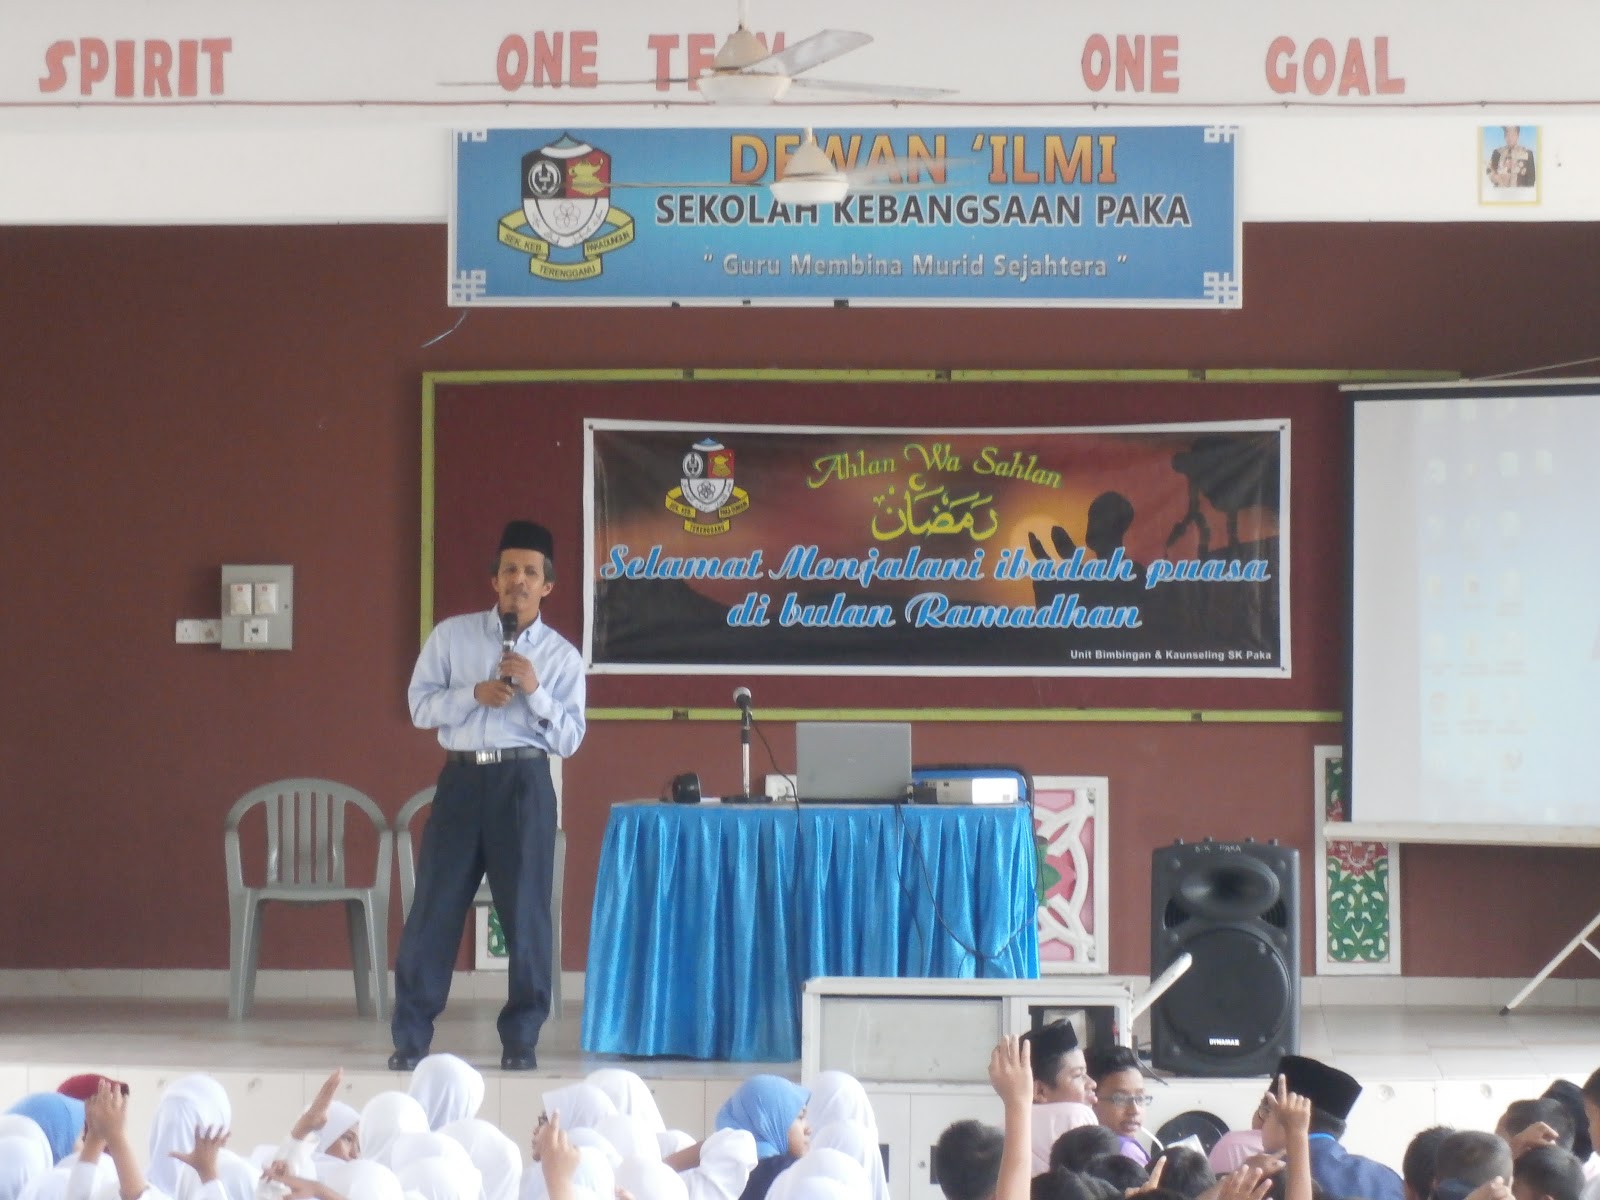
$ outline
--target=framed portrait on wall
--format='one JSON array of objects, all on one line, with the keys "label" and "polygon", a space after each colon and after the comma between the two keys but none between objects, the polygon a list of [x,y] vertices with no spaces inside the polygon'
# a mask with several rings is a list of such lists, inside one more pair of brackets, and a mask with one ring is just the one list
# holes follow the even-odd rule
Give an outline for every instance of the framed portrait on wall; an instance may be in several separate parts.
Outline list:
[{"label": "framed portrait on wall", "polygon": [[1496,125],[1478,127],[1478,182],[1480,204],[1536,206],[1540,201],[1540,176],[1542,167],[1540,151],[1541,128],[1533,125]]}]

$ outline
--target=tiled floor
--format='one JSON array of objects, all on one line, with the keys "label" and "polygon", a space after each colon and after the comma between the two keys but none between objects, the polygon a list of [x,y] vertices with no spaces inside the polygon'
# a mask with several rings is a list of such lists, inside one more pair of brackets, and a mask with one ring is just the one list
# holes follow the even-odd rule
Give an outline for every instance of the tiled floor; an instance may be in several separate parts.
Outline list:
[{"label": "tiled floor", "polygon": [[[345,1068],[344,1099],[355,1105],[405,1080],[384,1068],[390,1048],[387,1024],[358,1019],[349,1000],[261,1000],[251,1020],[233,1024],[219,1001],[164,1000],[30,997],[0,1001],[0,1099],[53,1086],[69,1073],[101,1070],[133,1084],[135,1136],[143,1138],[153,1100],[173,1078],[196,1070],[215,1074],[234,1097],[235,1146],[275,1141],[332,1067]],[[1412,1008],[1308,1007],[1302,1014],[1301,1051],[1349,1070],[1367,1085],[1345,1141],[1354,1149],[1396,1163],[1412,1133],[1435,1122],[1489,1128],[1510,1100],[1539,1093],[1556,1075],[1581,1081],[1600,1064],[1600,1023],[1594,1010],[1527,1010],[1502,1017],[1494,1007]],[[484,1070],[487,1085],[483,1114],[511,1132],[531,1128],[545,1092],[617,1060],[580,1051],[578,1004],[545,1027],[537,1073],[513,1074],[499,1071],[494,999],[456,998],[439,1024],[433,1047],[459,1054]],[[798,1077],[798,1064],[742,1064],[653,1059],[624,1062],[649,1082],[670,1124],[699,1134],[709,1129],[716,1110],[742,1077],[762,1069]],[[1152,1128],[1180,1112],[1200,1108],[1242,1125],[1259,1097],[1262,1080],[1174,1079],[1153,1081]],[[945,1088],[938,1116],[919,1117],[918,1100],[901,1089],[874,1087],[874,1101],[904,1127],[905,1142],[914,1148],[928,1119],[941,1124],[950,1105],[981,1119],[999,1118],[985,1088]]]}]

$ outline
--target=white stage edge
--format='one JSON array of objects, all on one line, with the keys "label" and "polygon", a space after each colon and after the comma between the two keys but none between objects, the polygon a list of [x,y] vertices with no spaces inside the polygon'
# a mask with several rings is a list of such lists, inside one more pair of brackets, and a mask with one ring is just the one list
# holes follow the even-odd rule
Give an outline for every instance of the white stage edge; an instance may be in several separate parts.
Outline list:
[{"label": "white stage edge", "polygon": [[[3,972],[0,985],[0,1099],[53,1088],[69,1074],[100,1070],[132,1085],[135,1137],[143,1141],[155,1099],[171,1080],[196,1070],[214,1074],[234,1100],[234,1148],[276,1141],[333,1067],[345,1069],[343,1100],[358,1106],[375,1093],[404,1083],[405,1077],[383,1069],[390,1046],[387,1023],[357,1017],[350,975],[343,972],[262,972],[257,1012],[243,1023],[226,1020],[226,972]],[[1595,1018],[1600,981],[1554,980],[1509,1017],[1497,1011],[1522,980],[1307,979],[1300,1050],[1348,1070],[1366,1083],[1345,1141],[1351,1148],[1397,1166],[1409,1137],[1433,1123],[1489,1130],[1510,1101],[1539,1094],[1557,1076],[1580,1082],[1600,1064],[1600,1024]],[[504,976],[486,972],[460,975],[433,1047],[459,1054],[483,1069],[487,1086],[482,1115],[499,1123],[524,1149],[546,1093],[604,1065],[625,1065],[647,1079],[669,1124],[701,1136],[739,1080],[760,1070],[800,1077],[800,1064],[723,1063],[665,1059],[622,1060],[579,1050],[581,976],[572,976],[565,1012],[546,1026],[535,1073],[502,1073],[494,1020],[504,988]],[[939,1200],[927,1170],[928,1148],[945,1124],[968,1116],[999,1123],[999,1105],[986,1086],[869,1083],[884,1140],[889,1146],[893,1200]],[[1152,1079],[1151,1129],[1189,1109],[1205,1109],[1235,1126],[1245,1126],[1264,1086],[1263,1079]]]}]

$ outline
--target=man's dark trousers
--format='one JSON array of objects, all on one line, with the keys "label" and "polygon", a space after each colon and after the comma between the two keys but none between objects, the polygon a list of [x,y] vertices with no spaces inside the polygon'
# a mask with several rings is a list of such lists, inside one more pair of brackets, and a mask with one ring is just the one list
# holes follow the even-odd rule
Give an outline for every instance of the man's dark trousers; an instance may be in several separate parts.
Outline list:
[{"label": "man's dark trousers", "polygon": [[396,994],[392,1031],[395,1049],[420,1055],[430,1050],[434,1020],[445,1007],[466,918],[482,878],[487,875],[509,954],[508,999],[497,1024],[504,1048],[533,1048],[549,1011],[552,938],[550,903],[557,807],[547,758],[488,764],[447,762],[441,773],[421,845],[413,904],[403,932],[396,962]]}]

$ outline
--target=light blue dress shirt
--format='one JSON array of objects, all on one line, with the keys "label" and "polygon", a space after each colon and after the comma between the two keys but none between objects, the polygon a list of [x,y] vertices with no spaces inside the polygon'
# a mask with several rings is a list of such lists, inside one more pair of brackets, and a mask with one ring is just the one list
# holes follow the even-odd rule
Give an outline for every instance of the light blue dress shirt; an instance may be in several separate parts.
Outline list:
[{"label": "light blue dress shirt", "polygon": [[531,694],[518,691],[509,704],[497,709],[481,705],[472,694],[476,684],[494,678],[502,654],[500,617],[496,609],[449,618],[437,625],[427,640],[415,666],[407,695],[413,723],[419,728],[437,728],[439,744],[449,751],[535,747],[564,758],[577,750],[586,730],[586,682],[581,655],[571,643],[544,623],[541,616],[519,634],[513,648],[532,663],[540,684]]}]

